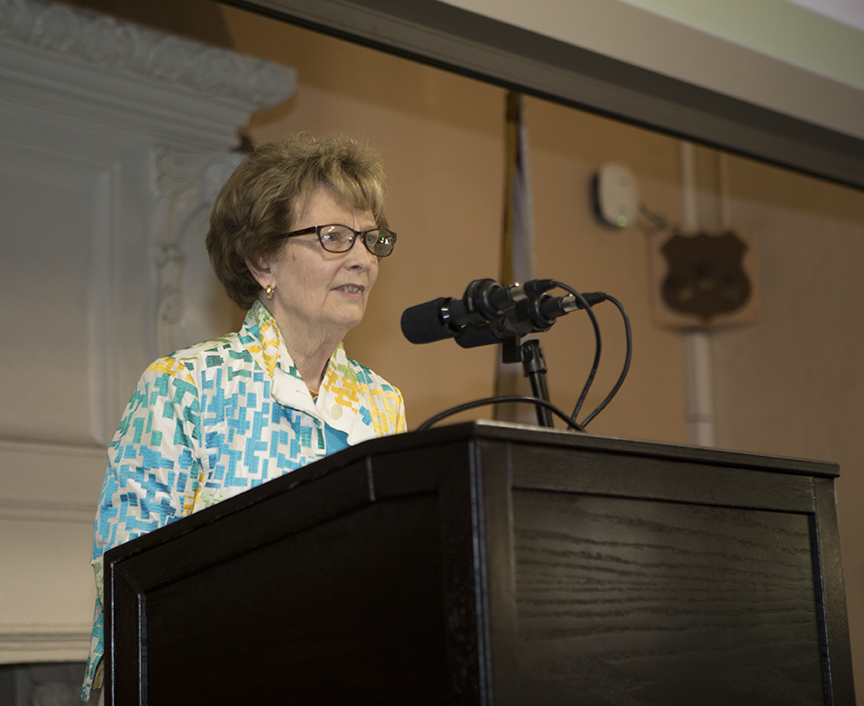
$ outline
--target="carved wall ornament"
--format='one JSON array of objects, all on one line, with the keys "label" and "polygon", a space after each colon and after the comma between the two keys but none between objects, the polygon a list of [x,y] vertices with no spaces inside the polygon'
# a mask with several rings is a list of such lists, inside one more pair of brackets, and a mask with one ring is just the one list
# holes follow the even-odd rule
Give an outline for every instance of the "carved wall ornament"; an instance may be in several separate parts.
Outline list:
[{"label": "carved wall ornament", "polygon": [[218,192],[242,159],[242,155],[235,153],[188,153],[160,146],[154,150],[155,185],[160,201],[159,212],[160,240],[156,248],[156,265],[158,276],[156,330],[157,355],[166,355],[183,347],[224,334],[230,328],[233,307],[210,269],[204,242],[209,223],[209,214]]},{"label": "carved wall ornament", "polygon": [[0,41],[19,44],[51,52],[64,58],[110,72],[135,75],[138,79],[174,88],[183,87],[203,94],[249,103],[255,111],[282,102],[292,95],[295,87],[295,71],[291,68],[135,25],[84,10],[55,3],[44,3],[37,0],[0,0]]}]

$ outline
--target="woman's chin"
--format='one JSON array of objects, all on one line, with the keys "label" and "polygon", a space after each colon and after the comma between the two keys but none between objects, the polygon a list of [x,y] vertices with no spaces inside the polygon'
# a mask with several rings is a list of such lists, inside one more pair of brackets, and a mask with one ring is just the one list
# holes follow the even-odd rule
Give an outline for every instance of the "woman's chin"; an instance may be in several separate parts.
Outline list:
[{"label": "woman's chin", "polygon": [[352,310],[354,311],[341,311],[333,316],[321,321],[321,326],[331,326],[344,329],[345,332],[360,324],[363,318],[363,311]]}]

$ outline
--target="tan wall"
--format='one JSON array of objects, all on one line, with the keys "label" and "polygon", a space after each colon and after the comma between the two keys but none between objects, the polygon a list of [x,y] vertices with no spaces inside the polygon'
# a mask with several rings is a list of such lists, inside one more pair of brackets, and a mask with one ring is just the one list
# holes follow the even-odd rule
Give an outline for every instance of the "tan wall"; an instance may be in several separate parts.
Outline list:
[{"label": "tan wall", "polygon": [[[417,347],[404,340],[399,329],[400,314],[408,306],[442,296],[459,296],[473,278],[498,277],[503,198],[505,90],[231,9],[223,9],[235,49],[298,67],[298,93],[285,105],[257,116],[248,132],[255,142],[276,139],[296,129],[319,133],[337,129],[368,139],[382,152],[391,184],[388,218],[400,237],[396,254],[383,265],[365,322],[345,339],[349,354],[375,369],[404,391],[411,427],[449,406],[493,394],[495,349],[464,350],[449,341]],[[589,194],[590,177],[602,162],[614,159],[630,165],[652,207],[675,216],[679,206],[677,144],[674,140],[537,100],[527,100],[526,107],[537,236],[537,277],[552,277],[585,291],[603,290],[623,301],[631,318],[638,349],[629,378],[617,399],[591,425],[599,433],[676,442],[685,441],[682,347],[678,334],[655,329],[650,323],[645,235],[636,227],[618,231],[601,226],[592,215]],[[594,348],[593,332],[585,314],[573,314],[541,338],[549,367],[549,384],[552,401],[571,412],[590,369]],[[589,412],[604,398],[620,372],[624,354],[623,326],[613,305],[597,308],[603,338],[601,369],[584,408]],[[464,415],[490,417],[490,408]]]}]

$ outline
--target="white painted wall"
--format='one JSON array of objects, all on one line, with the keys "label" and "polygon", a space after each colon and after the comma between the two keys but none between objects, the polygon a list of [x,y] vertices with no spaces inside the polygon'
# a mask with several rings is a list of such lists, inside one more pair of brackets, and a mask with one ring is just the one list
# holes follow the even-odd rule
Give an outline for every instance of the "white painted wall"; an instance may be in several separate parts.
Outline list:
[{"label": "white painted wall", "polygon": [[0,11],[0,287],[0,585],[0,663],[87,659],[95,588],[89,562],[95,511],[106,461],[105,451],[137,378],[156,355],[226,331],[233,307],[210,274],[202,244],[211,203],[236,162],[237,131],[253,112],[285,100],[294,91],[294,70],[58,5],[20,0],[11,11]]}]

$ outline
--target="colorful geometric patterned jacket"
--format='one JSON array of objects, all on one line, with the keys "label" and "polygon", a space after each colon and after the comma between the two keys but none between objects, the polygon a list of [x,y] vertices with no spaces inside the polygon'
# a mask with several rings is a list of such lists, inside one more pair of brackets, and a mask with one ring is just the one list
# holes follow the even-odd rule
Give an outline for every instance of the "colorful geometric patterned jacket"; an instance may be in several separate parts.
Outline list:
[{"label": "colorful geometric patterned jacket", "polygon": [[102,556],[111,548],[328,455],[326,423],[350,444],[407,430],[401,393],[372,371],[347,358],[341,343],[332,356],[315,401],[291,360],[274,319],[259,301],[248,312],[240,332],[193,346],[156,361],[143,373],[108,450],[109,464],[103,484],[95,525],[92,559],[98,591],[90,656],[81,697],[87,700],[103,653]]}]

